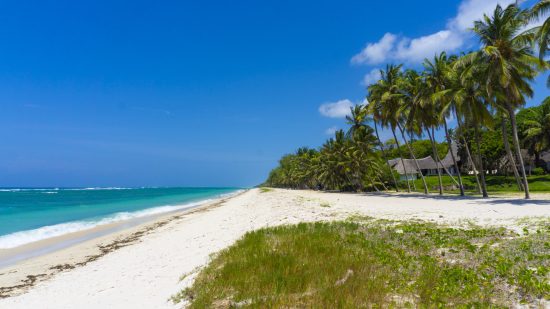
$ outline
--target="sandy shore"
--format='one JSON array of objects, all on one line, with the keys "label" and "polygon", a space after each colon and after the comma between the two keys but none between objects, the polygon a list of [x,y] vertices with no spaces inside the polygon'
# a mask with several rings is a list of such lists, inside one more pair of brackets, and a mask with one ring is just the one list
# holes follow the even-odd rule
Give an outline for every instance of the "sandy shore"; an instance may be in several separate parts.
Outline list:
[{"label": "sandy shore", "polygon": [[347,219],[351,216],[368,216],[396,220],[416,219],[456,225],[472,224],[505,226],[509,228],[519,230],[541,219],[548,220],[550,216],[550,197],[540,195],[529,201],[507,198],[486,199],[395,194],[351,194],[304,191],[275,190],[264,193],[254,189],[234,197],[189,211],[162,217],[148,223],[98,238],[46,255],[34,258],[0,270],[0,293],[13,296],[0,299],[0,308],[178,308],[168,300],[170,296],[192,283],[193,274],[180,281],[181,275],[192,273],[208,262],[210,255],[228,246],[248,231],[262,227],[310,221]]}]

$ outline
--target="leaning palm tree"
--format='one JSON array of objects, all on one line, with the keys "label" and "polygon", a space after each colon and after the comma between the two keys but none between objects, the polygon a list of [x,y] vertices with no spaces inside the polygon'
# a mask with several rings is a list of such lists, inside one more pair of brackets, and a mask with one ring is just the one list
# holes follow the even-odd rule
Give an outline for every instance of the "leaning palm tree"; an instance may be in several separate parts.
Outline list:
[{"label": "leaning palm tree", "polygon": [[531,44],[533,37],[530,33],[520,33],[527,23],[524,12],[513,4],[504,9],[498,4],[491,17],[485,15],[483,19],[475,22],[473,30],[477,35],[482,43],[482,47],[478,54],[481,61],[486,64],[486,69],[484,79],[488,95],[492,101],[496,92],[501,91],[507,99],[503,101],[496,100],[496,104],[508,114],[512,130],[512,137],[521,173],[526,199],[530,199],[529,188],[519,142],[515,112],[517,108],[525,104],[525,96],[531,97],[533,93],[530,83],[543,65],[541,61],[533,55]]},{"label": "leaning palm tree", "polygon": [[[360,143],[363,148],[359,147],[358,148],[362,149],[361,155],[365,153],[365,149],[364,147],[365,143],[363,137],[372,135],[373,129],[365,123],[369,120],[368,115],[369,112],[366,105],[357,105],[350,108],[350,115],[346,115],[346,122],[350,127],[347,132],[347,136],[353,139],[356,143]],[[392,169],[387,159],[383,145],[380,141],[376,121],[374,121],[376,137],[377,141],[381,148],[383,157],[389,169],[395,188],[397,192],[399,191],[396,179]],[[378,143],[372,143],[367,145],[368,146],[373,148]],[[357,136],[359,133],[359,139]],[[374,175],[377,177],[379,175]],[[376,187],[373,185],[374,189]]]},{"label": "leaning palm tree", "polygon": [[396,111],[398,108],[398,100],[401,95],[398,88],[398,81],[402,65],[388,65],[385,71],[381,69],[381,79],[375,84],[369,86],[368,90],[370,94],[370,100],[369,109],[370,113],[374,115],[375,123],[378,118],[383,128],[388,126],[391,130],[395,140],[403,168],[406,176],[408,192],[411,192],[410,182],[411,178],[406,167],[400,145],[395,130],[397,127],[397,123],[392,116],[394,113],[390,112],[392,106]]},{"label": "leaning palm tree", "polygon": [[[410,155],[415,163],[416,171],[421,177],[423,183],[425,195],[429,193],[427,184],[416,157],[408,140],[403,125],[405,119],[402,108],[404,99],[406,99],[406,94],[403,90],[405,83],[401,69],[402,65],[395,66],[389,65],[386,72],[382,72],[382,80],[378,83],[385,86],[384,91],[381,97],[382,108],[381,115],[384,123],[391,128],[397,143],[399,142],[395,133],[395,128],[399,129],[404,142],[408,148]],[[404,167],[404,162],[402,162]]]},{"label": "leaning palm tree", "polygon": [[462,144],[466,153],[468,163],[473,173],[479,193],[482,195],[483,191],[478,171],[472,155],[469,144],[464,133],[465,129],[462,122],[463,110],[467,102],[478,97],[479,87],[477,87],[478,83],[474,83],[477,67],[460,64],[462,59],[457,57],[449,67],[450,69],[446,71],[448,84],[445,90],[443,90],[433,96],[448,96],[449,98],[445,100],[446,104],[443,104],[441,114],[443,115],[449,113],[457,120],[457,138]]},{"label": "leaning palm tree", "polygon": [[[434,58],[433,62],[428,59],[424,60],[424,66],[427,82],[431,91],[427,101],[437,113],[437,119],[440,124],[442,123],[445,130],[445,134],[453,162],[454,167],[458,177],[458,181],[457,184],[460,190],[460,195],[464,197],[464,186],[462,182],[462,176],[458,167],[458,164],[453,151],[451,137],[447,123],[447,118],[451,116],[452,107],[449,108],[453,103],[448,91],[451,87],[451,82],[449,79],[449,73],[454,57],[448,58],[446,53],[443,52]],[[435,150],[435,155],[439,158],[439,154]],[[446,169],[445,170],[454,181],[454,179]],[[444,167],[440,159],[439,161],[441,166]]]},{"label": "leaning palm tree", "polygon": [[[401,105],[398,112],[404,117],[404,126],[407,130],[409,132],[418,136],[421,136],[421,129],[424,123],[421,117],[422,113],[421,99],[426,89],[421,78],[415,70],[407,70],[401,84],[401,89],[404,95],[401,101]],[[415,157],[414,158],[418,169],[421,175],[426,195],[428,191],[427,184]],[[407,143],[410,152],[414,156],[414,153],[409,143]],[[405,137],[402,129],[403,138],[405,139]]]},{"label": "leaning palm tree", "polygon": [[521,177],[519,173],[515,159],[510,146],[509,139],[508,125],[506,119],[506,115],[501,111],[498,116],[501,124],[501,132],[503,140],[503,144],[507,155],[510,168],[514,175],[519,191],[523,191],[524,190]]},{"label": "leaning palm tree", "polygon": [[[394,174],[393,169],[390,164],[385,150],[384,143],[381,141],[378,130],[378,123],[381,117],[379,112],[380,108],[376,106],[380,102],[378,96],[377,98],[376,93],[370,93],[368,97],[368,104],[363,107],[367,115],[371,115],[378,144],[380,147],[382,153],[383,159],[386,163],[392,178],[396,192],[399,192],[398,182],[397,181]],[[374,91],[376,87],[373,87]]]},{"label": "leaning palm tree", "polygon": [[[480,137],[479,132],[483,126],[492,126],[493,119],[488,102],[487,92],[482,81],[486,63],[482,62],[478,53],[472,53],[460,57],[455,63],[453,67],[456,73],[456,78],[452,95],[454,102],[454,107],[459,128],[463,131],[467,125],[474,128],[474,140],[477,150],[477,159],[479,167],[474,169],[475,175],[479,174],[481,189],[483,197],[488,197],[487,188],[484,169],[480,151]],[[465,140],[466,147],[469,143]]]}]

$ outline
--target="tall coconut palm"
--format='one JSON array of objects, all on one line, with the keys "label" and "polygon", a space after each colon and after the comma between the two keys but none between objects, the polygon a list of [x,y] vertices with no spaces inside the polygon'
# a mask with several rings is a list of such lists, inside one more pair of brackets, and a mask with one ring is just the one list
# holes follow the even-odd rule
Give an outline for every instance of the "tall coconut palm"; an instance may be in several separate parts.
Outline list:
[{"label": "tall coconut palm", "polygon": [[[436,119],[438,119],[440,124],[443,124],[444,130],[454,167],[458,177],[458,182],[455,181],[459,188],[461,196],[465,195],[462,179],[459,167],[452,148],[452,141],[448,129],[447,118],[451,116],[452,109],[448,106],[453,104],[450,96],[446,95],[448,89],[451,88],[451,82],[449,79],[449,72],[451,69],[451,65],[454,60],[454,57],[449,58],[445,52],[443,52],[436,56],[435,55],[433,62],[427,59],[424,62],[425,74],[430,91],[430,94],[427,101],[438,114]],[[445,170],[454,181],[454,179],[446,169]],[[443,168],[443,165],[439,159],[440,164]],[[434,154],[439,158],[437,152]]]},{"label": "tall coconut palm", "polygon": [[[424,123],[422,117],[423,114],[421,100],[426,89],[425,85],[417,72],[413,70],[407,70],[402,81],[401,88],[404,94],[399,111],[398,111],[402,116],[405,119],[404,126],[409,133],[419,136],[421,135],[421,129]],[[425,193],[429,193],[426,181],[416,160],[416,156],[414,158],[418,169],[421,175],[424,187]],[[414,156],[414,153],[409,143],[407,141],[407,145],[412,156]],[[404,139],[406,138],[400,126],[400,128]]]},{"label": "tall coconut palm", "polygon": [[[391,128],[397,143],[399,142],[395,133],[395,128],[399,129],[404,142],[407,146],[416,168],[416,172],[419,173],[422,179],[425,194],[429,193],[425,179],[422,173],[415,154],[410,145],[402,125],[405,119],[402,114],[402,104],[407,95],[403,92],[402,88],[404,84],[403,75],[401,71],[402,65],[395,66],[390,64],[387,68],[386,72],[382,72],[382,77],[379,83],[382,86],[383,92],[381,97],[382,117],[384,123]],[[405,167],[404,162],[403,165]]]},{"label": "tall coconut palm", "polygon": [[480,152],[480,139],[479,132],[483,126],[492,126],[493,119],[488,102],[487,93],[483,80],[486,63],[481,61],[481,58],[477,52],[461,56],[455,63],[453,67],[456,72],[456,80],[452,95],[455,104],[454,106],[459,127],[464,130],[466,122],[469,126],[474,128],[475,134],[474,140],[477,150],[477,159],[479,167],[478,169],[481,183],[481,189],[483,197],[488,197],[487,188],[483,163]]},{"label": "tall coconut palm", "polygon": [[462,140],[462,144],[466,153],[468,162],[473,171],[479,193],[482,195],[483,191],[478,171],[475,163],[473,159],[469,144],[464,133],[465,129],[462,122],[462,112],[469,96],[472,99],[479,96],[476,93],[478,88],[476,83],[471,82],[475,75],[475,67],[461,63],[463,62],[461,58],[456,58],[447,71],[447,80],[449,84],[447,88],[434,95],[435,96],[447,96],[449,97],[445,102],[447,103],[442,106],[442,115],[450,112],[457,121],[458,127],[458,131],[457,138]]},{"label": "tall coconut palm", "polygon": [[521,32],[526,25],[525,13],[513,4],[504,9],[498,4],[491,17],[485,15],[483,19],[475,22],[473,29],[482,43],[482,49],[478,52],[480,59],[487,65],[484,78],[488,94],[492,98],[498,90],[505,96],[506,100],[496,100],[496,104],[508,114],[512,130],[512,137],[521,173],[526,200],[530,198],[529,188],[519,142],[515,112],[517,108],[525,104],[525,96],[531,97],[533,93],[530,83],[542,67],[542,62],[534,56],[531,46],[533,37],[530,33]]},{"label": "tall coconut palm", "polygon": [[519,191],[523,191],[524,190],[521,177],[519,173],[515,159],[510,146],[509,139],[508,124],[507,126],[506,115],[500,113],[501,132],[502,132],[503,143],[508,159],[510,167],[514,175]]},{"label": "tall coconut palm", "polygon": [[381,69],[381,79],[375,84],[371,85],[368,87],[370,102],[368,108],[369,112],[373,115],[375,122],[378,120],[383,127],[389,127],[393,134],[404,170],[407,181],[407,186],[408,192],[411,192],[410,180],[411,178],[406,167],[400,145],[395,131],[397,124],[391,116],[390,105],[395,105],[394,109],[398,109],[398,100],[401,95],[399,92],[398,81],[400,75],[401,65],[388,65],[385,71]]}]

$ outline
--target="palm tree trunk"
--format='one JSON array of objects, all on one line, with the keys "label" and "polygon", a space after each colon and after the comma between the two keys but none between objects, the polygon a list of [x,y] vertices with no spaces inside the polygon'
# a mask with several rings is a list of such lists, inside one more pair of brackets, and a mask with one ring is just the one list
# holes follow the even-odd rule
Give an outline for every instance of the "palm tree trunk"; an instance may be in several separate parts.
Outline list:
[{"label": "palm tree trunk", "polygon": [[387,190],[388,192],[388,189],[385,185],[381,178],[378,176],[376,176],[377,179],[380,183],[386,192]]},{"label": "palm tree trunk", "polygon": [[[468,145],[468,143],[464,135],[462,133],[461,135],[462,139],[464,143],[465,149],[466,150],[469,162],[472,166],[479,193],[482,194],[482,188],[477,171],[474,161],[472,157],[470,149]],[[462,123],[461,118],[459,118],[457,113],[455,110],[455,117],[457,118],[457,122],[460,130],[462,131],[460,132],[464,132],[464,131]]]},{"label": "palm tree trunk", "polygon": [[512,129],[512,136],[516,152],[518,158],[521,171],[521,174],[523,178],[523,183],[525,195],[525,199],[530,199],[529,187],[525,170],[524,162],[521,154],[521,150],[518,137],[517,130],[516,118],[514,110],[510,103],[507,103],[507,108],[511,123]]},{"label": "palm tree trunk", "polygon": [[438,163],[441,167],[454,183],[458,186],[460,186],[459,182],[457,181],[449,171],[443,164],[439,155],[437,151],[437,147],[436,143],[435,138],[434,128],[432,128],[432,142],[434,146],[436,149],[436,155],[435,153],[436,158],[435,158],[437,165]]},{"label": "palm tree trunk", "polygon": [[408,192],[410,193],[411,191],[409,175],[406,168],[401,151],[399,142],[395,133],[395,130],[392,126],[392,132],[397,145],[398,150],[400,158],[400,159],[402,163],[407,180]]},{"label": "palm tree trunk", "polygon": [[379,192],[379,190],[376,186],[372,178],[370,177],[368,177],[372,187],[373,187],[376,192]]},{"label": "palm tree trunk", "polygon": [[480,174],[482,190],[482,194],[484,198],[487,198],[488,196],[486,185],[485,175],[485,171],[484,171],[480,148],[480,141],[478,124],[475,124],[474,129],[475,127],[475,136],[476,142],[477,154],[479,162],[480,170]]},{"label": "palm tree trunk", "polygon": [[380,145],[381,150],[382,152],[383,158],[385,161],[389,169],[390,173],[392,177],[393,183],[394,183],[396,192],[399,192],[398,186],[392,167],[391,167],[387,157],[386,154],[383,144],[380,139],[377,126],[377,122],[375,121],[374,120],[374,124],[376,136]]},{"label": "palm tree trunk", "polygon": [[[439,158],[436,147],[429,128],[426,128],[432,147],[432,150],[434,158],[436,158],[437,162],[439,161]],[[439,195],[443,195],[443,185],[442,181],[441,172],[439,168],[438,168],[436,163],[436,169],[438,174],[439,190]],[[432,134],[433,132],[433,125],[432,127]]]},{"label": "palm tree trunk", "polygon": [[[373,170],[374,171],[371,164],[367,164],[365,174],[366,175],[368,179],[371,184],[371,185],[375,190],[375,191],[379,192],[379,190],[376,186],[373,180],[373,176],[372,178],[369,174],[369,170]],[[359,182],[360,182],[362,191],[364,191],[364,186],[363,188],[362,182],[360,179]]]},{"label": "palm tree trunk", "polygon": [[424,176],[416,158],[412,149],[412,148],[408,142],[408,141],[400,124],[398,123],[397,125],[401,132],[402,138],[403,136],[404,141],[408,148],[411,155],[412,156],[416,166],[418,172],[421,176],[424,188],[424,194],[429,194],[429,192],[427,184]]},{"label": "palm tree trunk", "polygon": [[447,123],[447,121],[444,117],[444,125],[445,133],[449,149],[458,178],[459,182],[460,196],[465,196],[464,188],[461,175],[460,170],[458,166],[457,161],[454,154],[452,146],[452,141],[449,133]]},{"label": "palm tree trunk", "polygon": [[506,121],[504,117],[503,118],[501,124],[501,126],[503,142],[510,164],[516,180],[519,191],[523,191],[522,181],[521,180],[513,154],[510,148],[508,137],[508,133],[506,125]]}]

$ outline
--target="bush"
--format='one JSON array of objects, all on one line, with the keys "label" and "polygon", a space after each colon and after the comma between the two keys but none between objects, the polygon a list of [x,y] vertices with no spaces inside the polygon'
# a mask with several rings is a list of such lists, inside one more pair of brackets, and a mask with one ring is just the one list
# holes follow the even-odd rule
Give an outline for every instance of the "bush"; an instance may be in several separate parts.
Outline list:
[{"label": "bush", "polygon": [[546,174],[545,170],[543,168],[539,167],[535,168],[531,171],[532,175],[542,175]]}]

